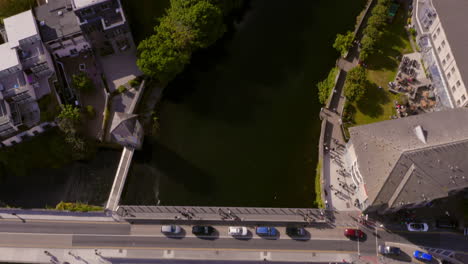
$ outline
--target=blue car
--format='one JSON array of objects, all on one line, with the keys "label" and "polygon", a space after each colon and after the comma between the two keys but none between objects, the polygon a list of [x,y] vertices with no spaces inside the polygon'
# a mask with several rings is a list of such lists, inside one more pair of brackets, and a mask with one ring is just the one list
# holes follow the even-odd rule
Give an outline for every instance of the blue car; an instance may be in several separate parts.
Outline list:
[{"label": "blue car", "polygon": [[273,227],[257,227],[256,230],[256,234],[260,236],[274,237],[278,235],[278,231]]},{"label": "blue car", "polygon": [[414,251],[413,255],[416,259],[428,261],[432,261],[432,255],[417,250],[415,251]]}]

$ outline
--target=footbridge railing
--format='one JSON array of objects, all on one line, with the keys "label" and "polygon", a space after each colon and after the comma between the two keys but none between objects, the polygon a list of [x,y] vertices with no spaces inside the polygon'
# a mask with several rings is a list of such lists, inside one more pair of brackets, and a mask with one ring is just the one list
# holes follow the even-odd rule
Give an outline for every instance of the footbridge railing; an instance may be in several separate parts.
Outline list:
[{"label": "footbridge railing", "polygon": [[311,208],[274,208],[240,207],[197,207],[175,206],[134,206],[120,205],[116,212],[121,217],[128,221],[135,220],[191,220],[220,221],[228,221],[240,222],[244,221],[263,222],[285,222],[308,223],[325,223],[333,221],[333,212],[328,210]]}]

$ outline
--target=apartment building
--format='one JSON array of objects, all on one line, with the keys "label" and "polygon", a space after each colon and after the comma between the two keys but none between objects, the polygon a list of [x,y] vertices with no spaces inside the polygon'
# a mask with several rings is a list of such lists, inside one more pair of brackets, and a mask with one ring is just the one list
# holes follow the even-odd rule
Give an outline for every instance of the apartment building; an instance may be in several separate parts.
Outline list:
[{"label": "apartment building", "polygon": [[42,39],[44,43],[49,49],[50,53],[57,59],[62,57],[75,56],[84,51],[89,50],[91,46],[85,37],[80,27],[78,19],[73,10],[72,0],[48,0],[46,4],[36,7],[34,11],[37,21]]},{"label": "apartment building", "polygon": [[4,19],[5,33],[4,35],[5,41],[0,47],[0,137],[3,138],[12,134],[19,130],[22,125],[29,127],[37,124],[40,120],[40,111],[37,102],[38,99],[50,92],[48,79],[54,72],[52,61],[49,54],[43,45],[33,13],[30,10]]},{"label": "apartment building", "polygon": [[444,106],[452,108],[457,107],[468,107],[468,53],[466,49],[468,46],[468,37],[466,30],[468,6],[468,2],[464,0],[415,0],[415,10],[414,15],[416,28],[418,32],[418,42],[422,49],[423,58],[433,79],[434,85],[436,92]]},{"label": "apartment building", "polygon": [[121,5],[120,0],[72,0],[73,9],[78,19],[80,27],[87,37],[98,54],[105,55],[114,53],[128,49],[131,44],[131,34],[129,26],[127,22]]},{"label": "apartment building", "polygon": [[356,193],[359,200],[361,211],[376,211],[382,213],[394,211],[404,208],[412,208],[426,205],[433,200],[453,195],[468,188],[468,163],[465,159],[468,155],[468,108],[455,108],[429,113],[349,128],[351,139],[347,144],[344,159],[352,180],[357,188]]}]

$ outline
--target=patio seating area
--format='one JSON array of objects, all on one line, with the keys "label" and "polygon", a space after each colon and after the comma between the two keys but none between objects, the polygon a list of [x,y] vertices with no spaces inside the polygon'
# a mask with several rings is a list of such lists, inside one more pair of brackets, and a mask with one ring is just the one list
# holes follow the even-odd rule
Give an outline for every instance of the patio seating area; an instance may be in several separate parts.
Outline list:
[{"label": "patio seating area", "polygon": [[399,118],[420,113],[434,111],[437,104],[435,93],[433,89],[432,81],[425,74],[424,67],[421,63],[421,53],[412,53],[403,55],[395,80],[388,83],[389,90],[393,93],[406,96],[407,100],[399,100],[402,102],[395,101],[395,106],[397,115],[392,118]]}]

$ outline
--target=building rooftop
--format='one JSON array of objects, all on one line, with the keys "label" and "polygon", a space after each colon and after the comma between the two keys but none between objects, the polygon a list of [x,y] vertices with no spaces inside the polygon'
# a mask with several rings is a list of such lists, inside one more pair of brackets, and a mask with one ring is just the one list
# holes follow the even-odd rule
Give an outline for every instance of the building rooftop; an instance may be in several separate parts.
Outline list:
[{"label": "building rooftop", "polygon": [[9,45],[13,48],[19,46],[19,41],[36,35],[38,34],[37,26],[32,12],[33,11],[29,10],[18,14],[4,19],[4,23],[6,32],[8,37],[8,41]]},{"label": "building rooftop", "polygon": [[467,53],[468,41],[468,24],[466,18],[466,14],[468,10],[468,1],[464,0],[432,0],[434,6],[436,10],[454,56],[462,77],[466,81],[468,78],[468,51]]},{"label": "building rooftop", "polygon": [[40,33],[44,42],[48,42],[56,39],[76,33],[81,31],[78,23],[78,19],[74,13],[72,7],[71,0],[49,0],[47,4],[39,6],[34,9],[35,12]]},{"label": "building rooftop", "polygon": [[107,0],[71,0],[73,1],[73,5],[75,9],[79,9],[84,7],[96,4],[102,2],[109,1]]},{"label": "building rooftop", "polygon": [[130,146],[138,149],[142,146],[142,141],[143,131],[141,125],[138,120],[137,115],[120,112],[115,112],[113,120],[111,125],[110,132],[112,139],[116,142],[124,146]]},{"label": "building rooftop", "polygon": [[[410,197],[394,196],[405,190],[405,183],[410,183],[418,177],[437,179],[440,188],[449,181],[448,177],[441,168],[440,172],[424,165],[433,163],[435,158],[439,159],[441,163],[446,165],[451,163],[455,166],[457,156],[464,157],[463,154],[457,153],[459,149],[447,147],[451,144],[460,144],[468,139],[468,108],[459,108],[449,110],[407,117],[402,119],[391,120],[350,128],[351,141],[354,147],[358,162],[359,170],[364,180],[368,197],[368,204],[391,201],[396,202],[403,200],[411,201]],[[440,173],[435,176],[430,173]],[[461,164],[456,166],[462,167]],[[468,156],[468,148],[466,151]]]},{"label": "building rooftop", "polygon": [[19,65],[19,59],[17,53],[15,49],[11,49],[9,43],[5,43],[0,45],[0,58],[1,56],[0,63],[0,71]]}]

